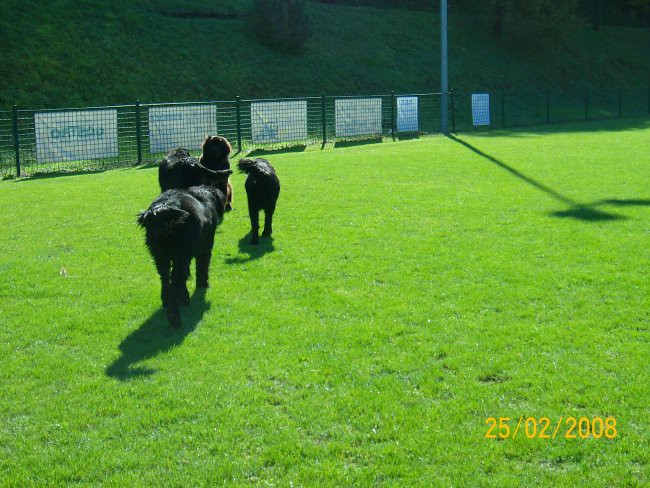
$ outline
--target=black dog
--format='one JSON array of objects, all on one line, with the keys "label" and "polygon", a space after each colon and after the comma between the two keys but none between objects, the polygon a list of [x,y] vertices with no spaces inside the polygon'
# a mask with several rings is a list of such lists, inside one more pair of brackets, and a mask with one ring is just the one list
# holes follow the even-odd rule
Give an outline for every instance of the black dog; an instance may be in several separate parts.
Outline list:
[{"label": "black dog", "polygon": [[180,315],[179,306],[189,304],[189,295],[186,282],[190,274],[190,265],[192,258],[196,258],[196,288],[208,288],[209,267],[216,228],[222,221],[225,209],[225,199],[227,181],[232,169],[211,172],[208,185],[194,186],[187,189],[174,189],[166,190],[157,197],[146,211],[140,213],[137,220],[138,224],[146,229],[146,244],[155,262],[161,281],[161,296],[163,307],[167,307],[167,315],[173,327],[180,327]]},{"label": "black dog", "polygon": [[[202,154],[199,161],[203,166],[213,170],[219,170],[230,169],[230,164],[229,155],[232,150],[232,147],[226,138],[219,136],[207,136],[202,146]],[[226,211],[232,210],[233,190],[231,183],[228,181],[226,197]]]},{"label": "black dog", "polygon": [[209,179],[215,177],[215,172],[201,164],[197,158],[191,157],[189,151],[183,148],[178,148],[171,151],[160,163],[158,177],[161,191],[165,191],[174,188],[186,189],[192,186],[202,185]]},{"label": "black dog", "polygon": [[245,182],[245,187],[247,194],[249,213],[252,230],[252,244],[257,244],[259,240],[259,211],[263,210],[265,214],[265,221],[262,236],[271,236],[272,232],[272,220],[280,190],[280,183],[274,169],[267,160],[260,158],[253,159],[245,158],[239,161],[238,165],[238,169],[242,172],[248,175]]}]

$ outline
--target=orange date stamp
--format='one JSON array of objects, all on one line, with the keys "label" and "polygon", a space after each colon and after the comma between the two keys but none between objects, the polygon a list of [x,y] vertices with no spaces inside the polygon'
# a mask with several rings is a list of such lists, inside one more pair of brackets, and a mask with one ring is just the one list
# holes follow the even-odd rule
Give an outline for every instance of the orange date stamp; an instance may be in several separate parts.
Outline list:
[{"label": "orange date stamp", "polygon": [[560,436],[569,439],[585,439],[592,438],[599,439],[603,438],[614,439],[618,435],[616,418],[612,416],[603,418],[597,416],[592,418],[582,417],[561,416],[557,422],[553,422],[547,417],[538,418],[521,416],[517,419],[508,417],[488,417],[485,422],[489,426],[484,438],[493,439],[514,439],[520,436],[530,439],[555,439]]}]

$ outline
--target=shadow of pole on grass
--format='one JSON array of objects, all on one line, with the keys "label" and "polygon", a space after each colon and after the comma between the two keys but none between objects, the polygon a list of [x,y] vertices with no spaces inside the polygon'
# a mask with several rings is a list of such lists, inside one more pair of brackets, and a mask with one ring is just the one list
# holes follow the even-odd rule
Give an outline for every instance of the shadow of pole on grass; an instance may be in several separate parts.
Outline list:
[{"label": "shadow of pole on grass", "polygon": [[[557,211],[549,214],[554,217],[568,217],[587,222],[621,220],[626,218],[626,217],[597,209],[596,207],[601,204],[626,205],[620,202],[643,202],[647,201],[643,199],[635,200],[603,200],[590,204],[582,204],[572,199],[565,196],[553,189],[522,173],[514,168],[473,146],[467,142],[460,139],[450,134],[448,138],[510,173],[521,180],[561,202],[569,206],[568,210]],[[635,203],[627,203],[631,205]]]},{"label": "shadow of pole on grass", "polygon": [[229,265],[235,264],[239,264],[258,259],[275,250],[273,243],[273,237],[260,237],[258,245],[252,245],[251,242],[252,233],[249,232],[239,240],[238,245],[240,256],[226,258],[225,263]]},{"label": "shadow of pole on grass", "polygon": [[177,329],[172,328],[167,318],[165,309],[161,308],[157,311],[136,330],[129,334],[119,345],[121,355],[106,368],[106,375],[123,381],[138,377],[149,376],[155,373],[154,369],[137,364],[181,344],[187,335],[194,330],[206,311],[210,308],[210,303],[205,301],[206,289],[197,289],[191,298],[189,307],[181,309],[181,327]]}]

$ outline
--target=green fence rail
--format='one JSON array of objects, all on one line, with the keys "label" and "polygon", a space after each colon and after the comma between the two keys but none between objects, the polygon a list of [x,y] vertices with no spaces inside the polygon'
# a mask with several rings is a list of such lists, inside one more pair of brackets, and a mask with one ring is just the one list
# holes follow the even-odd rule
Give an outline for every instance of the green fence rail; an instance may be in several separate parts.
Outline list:
[{"label": "green fence rail", "polygon": [[[324,144],[363,139],[395,139],[440,133],[440,93],[394,94],[382,95],[356,96],[324,96],[276,99],[237,99],[228,101],[145,104],[138,101],[131,105],[39,110],[14,109],[0,112],[0,176],[6,178],[52,172],[97,170],[158,162],[172,147],[183,146],[198,154],[201,142],[206,135],[220,134],[230,140],[236,152],[255,148],[274,149],[302,145]],[[550,90],[484,91],[488,94],[489,124],[475,126],[473,116],[472,93],[452,92],[450,98],[450,125],[454,132],[511,128],[542,124],[650,116],[650,86],[595,91],[582,89]]]}]

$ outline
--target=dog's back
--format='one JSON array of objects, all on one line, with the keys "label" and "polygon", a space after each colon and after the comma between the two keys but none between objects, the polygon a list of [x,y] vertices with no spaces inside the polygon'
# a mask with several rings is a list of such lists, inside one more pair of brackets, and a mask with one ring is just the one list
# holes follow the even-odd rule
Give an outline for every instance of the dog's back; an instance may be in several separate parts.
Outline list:
[{"label": "dog's back", "polygon": [[178,189],[171,189],[163,192],[155,199],[147,210],[140,213],[137,220],[138,224],[146,229],[146,244],[152,254],[156,255],[160,254],[168,259],[182,250],[190,252],[197,241],[204,223],[209,219],[208,213],[204,205],[186,190]]},{"label": "dog's back", "polygon": [[186,234],[194,227],[200,228],[204,227],[215,226],[221,221],[224,213],[224,197],[222,192],[206,186],[195,186],[188,189],[172,189],[164,191],[155,199],[147,210],[140,213],[137,220],[138,224],[147,230],[147,235],[155,236],[161,238],[181,233]]},{"label": "dog's back", "polygon": [[158,176],[160,188],[163,192],[172,188],[185,189],[204,184],[210,176],[209,169],[200,163],[198,159],[191,156],[188,150],[182,148],[178,148],[171,151],[160,163]]}]

